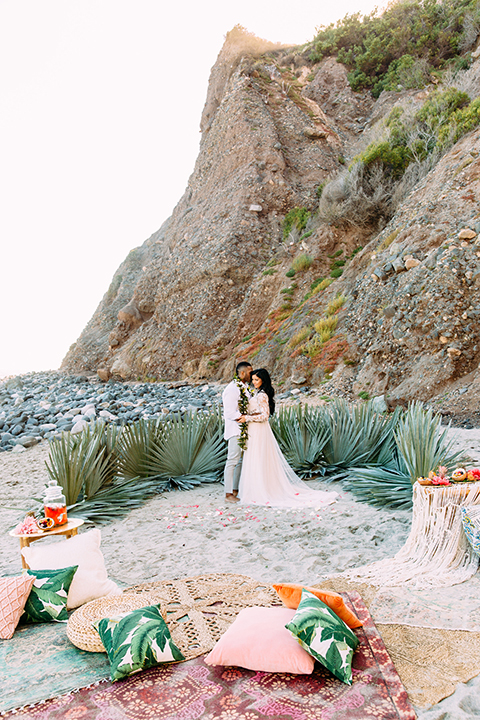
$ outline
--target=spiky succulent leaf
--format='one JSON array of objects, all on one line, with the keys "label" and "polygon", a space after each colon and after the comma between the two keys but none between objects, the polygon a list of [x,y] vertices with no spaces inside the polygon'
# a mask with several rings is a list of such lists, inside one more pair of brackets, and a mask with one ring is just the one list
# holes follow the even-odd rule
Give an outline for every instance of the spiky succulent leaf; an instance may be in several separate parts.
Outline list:
[{"label": "spiky succulent leaf", "polygon": [[367,453],[364,444],[364,437],[363,428],[355,422],[349,405],[345,400],[336,398],[329,408],[331,415],[331,436],[324,448],[324,456],[330,472],[334,472],[341,468],[347,468],[352,465],[357,465],[366,457]]},{"label": "spiky succulent leaf", "polygon": [[448,470],[452,470],[456,467],[458,462],[465,459],[462,451],[452,452],[453,441],[447,438],[448,428],[441,430],[441,416],[424,407],[421,402],[413,402],[400,420],[395,432],[396,445],[405,465],[408,474],[412,483],[419,477],[427,476],[430,471],[437,470],[439,466],[445,466]]},{"label": "spiky succulent leaf", "polygon": [[346,478],[343,483],[344,487],[351,492],[360,500],[376,506],[384,506],[401,509],[412,507],[412,487],[410,476],[398,467],[372,467],[354,468],[350,469]]},{"label": "spiky succulent leaf", "polygon": [[45,464],[50,478],[55,480],[61,486],[66,497],[67,505],[75,503],[84,489],[85,479],[89,477],[96,472],[96,467],[100,462],[104,451],[99,449],[99,441],[97,435],[92,438],[89,434],[73,435],[68,432],[63,432],[60,437],[54,437],[50,443],[49,457]]},{"label": "spiky succulent leaf", "polygon": [[142,506],[147,499],[169,487],[168,481],[162,481],[157,478],[146,479],[134,478],[122,479],[117,477],[114,481],[98,492],[91,498],[67,507],[67,515],[74,517],[79,517],[100,524],[112,522],[128,514],[131,510]]},{"label": "spiky succulent leaf", "polygon": [[324,470],[323,459],[323,450],[330,437],[331,432],[328,414],[321,408],[316,408],[301,405],[287,408],[281,408],[271,421],[272,428],[281,449],[289,464],[300,477],[310,477],[315,474],[323,474]]}]

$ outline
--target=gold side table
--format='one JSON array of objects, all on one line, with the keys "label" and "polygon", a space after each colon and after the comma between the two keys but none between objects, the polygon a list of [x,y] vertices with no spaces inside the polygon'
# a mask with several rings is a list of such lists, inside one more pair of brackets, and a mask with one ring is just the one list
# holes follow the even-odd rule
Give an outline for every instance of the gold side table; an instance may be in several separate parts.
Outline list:
[{"label": "gold side table", "polygon": [[[41,531],[36,533],[21,535],[16,534],[13,529],[9,533],[9,535],[18,538],[20,542],[20,552],[25,547],[29,547],[30,543],[45,537],[52,536],[64,536],[67,538],[77,535],[78,528],[85,524],[83,519],[76,518],[68,520],[64,525],[55,527],[49,530]],[[29,569],[22,553],[21,557],[22,561],[22,568]]]}]

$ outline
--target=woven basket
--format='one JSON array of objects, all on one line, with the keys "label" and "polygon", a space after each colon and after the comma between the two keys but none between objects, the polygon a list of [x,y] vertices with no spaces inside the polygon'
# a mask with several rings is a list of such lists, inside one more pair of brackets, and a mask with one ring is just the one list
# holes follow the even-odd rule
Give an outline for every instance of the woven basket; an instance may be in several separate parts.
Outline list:
[{"label": "woven basket", "polygon": [[66,634],[71,642],[80,649],[91,652],[105,652],[105,649],[96,630],[92,627],[92,623],[102,619],[142,608],[151,605],[160,605],[161,616],[166,620],[166,610],[165,605],[156,593],[144,593],[140,595],[118,595],[106,596],[89,602],[77,609],[70,617],[67,623]]},{"label": "woven basket", "polygon": [[127,588],[122,595],[104,597],[90,602],[76,610],[70,617],[67,624],[67,635],[72,643],[81,649],[92,652],[105,652],[98,634],[90,624],[101,618],[155,604],[160,604],[162,616],[168,625],[173,641],[188,661],[210,651],[244,607],[282,605],[280,600],[271,586],[256,581],[246,576],[233,574],[209,574],[171,581],[156,581]]}]

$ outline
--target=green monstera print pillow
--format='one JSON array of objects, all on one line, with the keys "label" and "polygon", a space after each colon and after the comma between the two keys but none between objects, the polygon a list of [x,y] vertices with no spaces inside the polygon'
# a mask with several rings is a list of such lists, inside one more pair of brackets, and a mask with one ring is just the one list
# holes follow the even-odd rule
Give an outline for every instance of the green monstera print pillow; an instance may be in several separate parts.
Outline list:
[{"label": "green monstera print pillow", "polygon": [[358,639],[354,633],[328,606],[308,591],[303,590],[300,602],[296,613],[290,622],[285,626],[298,640],[304,649],[329,670],[336,677],[347,684],[352,685],[352,672],[351,667],[354,650],[358,647]]},{"label": "green monstera print pillow", "polygon": [[147,668],[163,663],[177,662],[185,659],[180,651],[173,642],[168,628],[161,615],[159,606],[153,605],[130,612],[125,613],[109,618],[104,618],[93,623],[93,627],[97,630],[108,655],[111,667],[111,681],[116,681]]},{"label": "green monstera print pillow", "polygon": [[67,604],[67,598],[69,589],[78,566],[73,566],[58,570],[27,570],[27,574],[35,577],[33,586],[24,608],[20,622],[27,623],[62,621],[68,621]]}]

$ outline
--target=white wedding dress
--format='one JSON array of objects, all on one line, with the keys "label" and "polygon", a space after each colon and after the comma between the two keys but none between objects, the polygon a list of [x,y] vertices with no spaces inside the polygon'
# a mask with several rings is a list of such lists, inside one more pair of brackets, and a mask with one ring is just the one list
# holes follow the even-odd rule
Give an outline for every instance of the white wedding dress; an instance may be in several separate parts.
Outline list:
[{"label": "white wedding dress", "polygon": [[300,479],[289,466],[278,445],[269,423],[269,404],[267,394],[260,391],[249,400],[247,420],[248,420],[248,435],[247,448],[244,453],[238,495],[242,504],[278,507],[312,507],[317,508],[334,503],[339,493],[313,490]]}]

